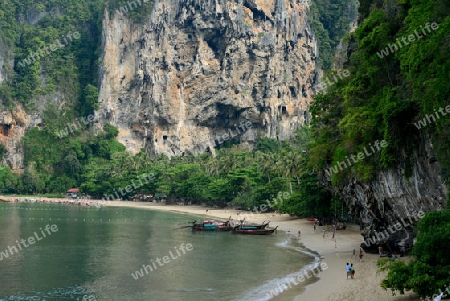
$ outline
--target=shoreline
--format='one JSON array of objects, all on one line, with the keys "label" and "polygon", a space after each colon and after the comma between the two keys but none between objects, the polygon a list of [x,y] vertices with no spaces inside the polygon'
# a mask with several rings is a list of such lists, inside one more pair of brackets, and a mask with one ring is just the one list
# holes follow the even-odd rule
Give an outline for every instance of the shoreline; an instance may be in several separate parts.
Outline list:
[{"label": "shoreline", "polygon": [[[300,285],[291,284],[277,296],[270,299],[277,301],[298,301],[303,300],[336,301],[358,301],[362,300],[369,301],[419,301],[420,299],[416,294],[409,292],[402,296],[392,296],[391,290],[385,291],[381,288],[379,283],[383,279],[383,275],[377,275],[376,262],[380,256],[373,254],[364,254],[362,262],[359,262],[359,258],[354,258],[352,254],[354,248],[359,255],[359,247],[363,240],[357,225],[348,225],[346,230],[338,230],[334,240],[330,231],[331,226],[318,226],[314,232],[313,223],[304,219],[294,218],[286,214],[264,213],[255,213],[246,221],[255,222],[261,222],[270,220],[270,227],[279,226],[278,230],[284,231],[299,242],[306,250],[318,255],[319,261],[314,260],[311,265],[325,263],[327,268],[320,272],[313,278],[302,281]],[[80,200],[81,205],[97,208],[106,207],[123,207],[162,211],[200,216],[206,219],[219,219],[226,220],[230,217],[236,220],[249,216],[248,212],[239,210],[210,208],[201,206],[166,205],[164,203],[117,201],[85,200]],[[356,272],[355,279],[346,279],[345,265],[348,261],[354,264]],[[30,199],[40,199],[36,202],[49,201],[45,203],[56,203],[53,199],[46,198],[27,197]],[[76,201],[61,198],[62,203],[76,203]],[[17,198],[0,196],[0,200],[13,200]],[[322,230],[326,230],[327,234],[323,237]],[[298,239],[298,231],[301,231],[301,237]],[[279,283],[287,283],[285,280]]]},{"label": "shoreline", "polygon": [[[280,226],[277,228],[296,238],[300,229],[301,233],[300,243],[308,250],[319,255],[319,264],[322,262],[327,264],[327,268],[316,276],[317,280],[307,280],[300,285],[295,285],[270,300],[283,301],[317,300],[322,301],[358,301],[362,300],[369,301],[417,301],[421,300],[416,294],[409,292],[402,296],[393,296],[390,290],[386,291],[381,288],[379,283],[385,277],[377,274],[376,261],[380,259],[378,255],[364,253],[363,259],[361,263],[358,258],[353,258],[352,252],[354,248],[358,257],[359,246],[363,241],[358,225],[348,225],[346,230],[337,230],[335,240],[332,239],[332,234],[328,231],[325,238],[322,237],[322,231],[330,226],[320,226],[314,231],[312,222],[302,219],[291,217],[287,214],[261,213],[252,215],[250,222],[261,222],[271,220],[271,226]],[[246,211],[213,208],[198,206],[166,205],[162,203],[146,203],[109,201],[107,206],[141,208],[187,214],[225,220],[231,216],[232,219],[239,219],[241,215],[248,215]],[[356,272],[355,279],[346,279],[345,265],[348,261],[354,264]]]}]

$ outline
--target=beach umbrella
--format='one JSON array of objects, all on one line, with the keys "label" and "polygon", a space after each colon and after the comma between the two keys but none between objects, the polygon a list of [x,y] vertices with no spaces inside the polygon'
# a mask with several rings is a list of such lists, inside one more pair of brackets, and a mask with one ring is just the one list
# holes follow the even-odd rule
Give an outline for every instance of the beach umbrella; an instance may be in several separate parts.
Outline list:
[{"label": "beach umbrella", "polygon": [[77,188],[72,188],[68,190],[67,193],[79,193],[79,189]]}]

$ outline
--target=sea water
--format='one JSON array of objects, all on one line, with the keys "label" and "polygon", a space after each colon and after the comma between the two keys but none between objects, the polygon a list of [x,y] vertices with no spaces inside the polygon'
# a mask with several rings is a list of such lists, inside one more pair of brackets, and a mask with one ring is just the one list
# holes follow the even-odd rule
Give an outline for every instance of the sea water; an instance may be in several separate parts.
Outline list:
[{"label": "sea water", "polygon": [[[201,220],[201,217],[151,210],[117,207],[89,207],[73,205],[33,203],[0,203],[0,300],[44,300],[49,301],[72,300],[130,300],[135,301],[162,300],[222,300],[270,300],[270,290],[276,290],[278,284],[317,264],[318,257],[300,246],[296,240],[279,231],[271,236],[256,236],[238,235],[227,232],[193,232],[188,228],[180,228],[190,225],[194,219]],[[273,300],[281,300],[290,293],[285,292]],[[298,290],[298,286],[290,289],[286,285],[286,290]],[[51,226],[58,231],[53,232],[49,230]]]}]

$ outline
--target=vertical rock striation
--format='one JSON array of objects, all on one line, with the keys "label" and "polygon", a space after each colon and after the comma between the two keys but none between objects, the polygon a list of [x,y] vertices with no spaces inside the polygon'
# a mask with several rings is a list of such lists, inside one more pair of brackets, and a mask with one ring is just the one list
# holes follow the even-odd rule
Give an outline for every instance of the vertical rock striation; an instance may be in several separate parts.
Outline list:
[{"label": "vertical rock striation", "polygon": [[[322,183],[331,190],[340,195],[350,210],[351,215],[360,219],[361,233],[365,239],[362,246],[376,250],[379,244],[386,244],[392,249],[409,250],[412,246],[414,237],[412,225],[422,217],[420,213],[446,208],[447,188],[440,177],[441,169],[436,157],[431,141],[428,137],[418,136],[412,144],[415,146],[408,157],[406,150],[400,154],[400,164],[395,168],[378,172],[376,179],[364,182],[354,179],[338,187],[332,187],[330,177],[322,177]],[[410,172],[405,171],[410,163]],[[396,224],[401,227],[395,228]]]},{"label": "vertical rock striation", "polygon": [[96,112],[100,127],[108,122],[120,129],[118,140],[134,153],[144,148],[149,154],[163,153],[170,156],[184,153],[201,152],[209,147],[214,153],[214,147],[224,142],[215,139],[243,124],[251,124],[238,133],[234,132],[241,143],[253,145],[259,136],[286,139],[300,126],[309,121],[308,109],[316,76],[315,68],[317,55],[316,42],[309,26],[305,6],[293,0],[205,0],[156,1],[148,23],[136,25],[125,15],[117,13],[110,15],[106,11],[103,22],[103,51],[100,72],[100,109]]},{"label": "vertical rock striation", "polygon": [[25,130],[30,126],[30,117],[20,104],[16,104],[15,110],[3,111],[0,115],[0,143],[4,145],[6,150],[3,156],[1,163],[8,165],[12,169],[18,171],[22,170],[24,167],[23,156],[24,154],[21,139],[25,134]]}]

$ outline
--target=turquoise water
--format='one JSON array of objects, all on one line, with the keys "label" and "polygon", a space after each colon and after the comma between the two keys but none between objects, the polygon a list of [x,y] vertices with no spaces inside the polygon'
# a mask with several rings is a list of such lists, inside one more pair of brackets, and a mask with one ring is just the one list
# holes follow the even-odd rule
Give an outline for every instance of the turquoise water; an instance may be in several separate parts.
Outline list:
[{"label": "turquoise water", "polygon": [[[129,208],[103,207],[99,208],[65,205],[20,203],[16,204],[0,204],[0,250],[3,254],[0,264],[0,300],[44,300],[48,301],[65,300],[188,300],[267,300],[269,291],[275,288],[280,278],[295,274],[315,260],[312,255],[305,252],[280,230],[272,236],[250,236],[211,232],[193,232],[189,229],[172,229],[190,224],[193,220],[202,218],[182,214]],[[149,264],[153,269],[142,270],[142,276],[134,273]],[[45,230],[46,225],[56,225],[57,231]],[[184,254],[181,248],[181,244],[193,246],[191,250],[184,248]],[[21,239],[25,239],[27,247],[21,244],[22,250],[18,247]],[[34,244],[27,243],[30,237],[34,237]]]}]

